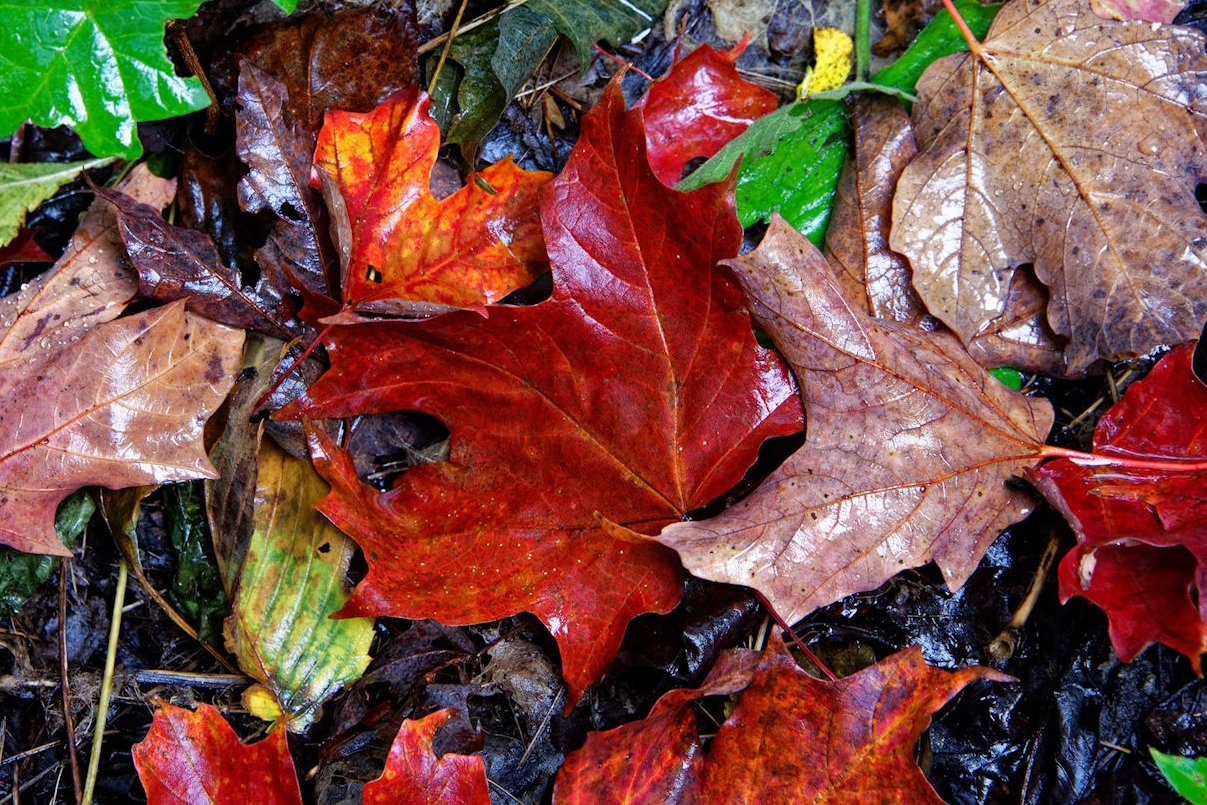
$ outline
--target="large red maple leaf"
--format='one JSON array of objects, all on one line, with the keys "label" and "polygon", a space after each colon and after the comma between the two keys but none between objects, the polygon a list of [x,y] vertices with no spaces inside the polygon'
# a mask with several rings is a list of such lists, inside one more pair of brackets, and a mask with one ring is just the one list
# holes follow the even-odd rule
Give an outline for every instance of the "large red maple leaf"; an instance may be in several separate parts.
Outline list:
[{"label": "large red maple leaf", "polygon": [[[948,671],[925,664],[919,647],[909,647],[853,675],[832,681],[813,678],[800,669],[780,639],[772,638],[762,656],[739,649],[723,657],[700,689],[667,692],[655,705],[647,719],[589,735],[584,746],[567,758],[558,774],[553,800],[558,803],[764,803],[942,803],[915,761],[915,744],[937,710],[975,679],[1007,681],[1011,678],[983,666]],[[701,743],[691,703],[706,696],[729,694],[744,691],[706,751]]]},{"label": "large red maple leaf", "polygon": [[[1108,613],[1111,640],[1117,654],[1128,662],[1153,641],[1163,643],[1188,656],[1196,670],[1201,672],[1200,655],[1207,650],[1207,489],[1207,388],[1192,372],[1194,342],[1178,347],[1162,359],[1146,378],[1131,385],[1122,399],[1099,420],[1094,435],[1094,456],[1111,462],[1096,465],[1084,459],[1055,458],[1028,472],[1028,478],[1071,523],[1079,542],[1062,560],[1059,573],[1061,600],[1083,595]],[[1190,592],[1197,587],[1197,607]]]},{"label": "large red maple leaf", "polygon": [[319,508],[364,547],[371,569],[348,603],[347,614],[432,618],[449,623],[476,623],[530,610],[546,624],[559,644],[571,702],[608,666],[631,617],[670,610],[680,597],[681,569],[673,553],[653,543],[610,536],[603,526],[612,523],[648,535],[729,489],[750,466],[764,438],[800,429],[800,406],[791,378],[775,354],[756,346],[741,289],[718,261],[737,254],[742,235],[728,185],[717,184],[686,194],[664,187],[648,165],[641,111],[626,112],[616,83],[583,121],[582,134],[566,166],[544,197],[541,220],[555,276],[553,298],[533,306],[454,312],[423,322],[387,322],[337,327],[326,341],[333,366],[305,396],[281,412],[282,417],[329,417],[415,409],[441,418],[451,430],[451,460],[411,469],[385,494],[359,482],[349,455],[318,435],[311,454],[333,489]]}]

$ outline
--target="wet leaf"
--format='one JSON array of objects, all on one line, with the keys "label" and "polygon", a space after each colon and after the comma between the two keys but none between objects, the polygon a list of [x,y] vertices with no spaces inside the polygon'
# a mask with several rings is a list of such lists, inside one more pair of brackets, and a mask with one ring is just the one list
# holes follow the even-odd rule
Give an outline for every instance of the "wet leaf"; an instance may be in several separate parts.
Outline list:
[{"label": "wet leaf", "polygon": [[667,0],[528,0],[526,7],[549,18],[560,33],[570,40],[578,57],[580,69],[585,72],[593,56],[593,47],[600,42],[606,42],[615,47],[625,45],[640,32],[657,24],[667,4]]},{"label": "wet leaf", "polygon": [[1170,25],[1187,3],[1183,0],[1090,0],[1091,9],[1098,15],[1106,19],[1146,21]]},{"label": "wet leaf", "polygon": [[550,19],[524,5],[507,11],[495,21],[458,36],[449,50],[449,59],[461,67],[461,76],[451,66],[446,67],[433,91],[433,114],[440,123],[447,143],[475,144],[482,141],[499,120],[505,108],[545,58],[557,39],[557,31]]},{"label": "wet leaf", "polygon": [[677,550],[686,568],[697,577],[755,587],[788,623],[854,592],[873,589],[902,570],[935,561],[952,590],[962,586],[1002,527],[1020,519],[1034,506],[1029,495],[1006,484],[1036,459],[1053,418],[1049,403],[1012,392],[975,365],[953,336],[871,318],[848,299],[817,249],[777,217],[759,249],[727,264],[739,274],[762,328],[768,332],[797,374],[807,414],[806,443],[748,497],[712,519],[674,524],[664,529],[658,541]]},{"label": "wet leaf", "polygon": [[[0,542],[26,552],[68,554],[53,532],[55,510],[62,499],[81,486],[96,485],[117,488],[212,475],[213,470],[201,446],[202,426],[230,389],[243,334],[189,314],[177,303],[115,320],[134,293],[133,277],[122,267],[115,218],[106,201],[96,201],[55,267],[0,302],[0,431],[0,517]],[[127,184],[127,191],[164,204],[171,185],[139,169]]]},{"label": "wet leaf", "polygon": [[165,485],[160,493],[166,516],[167,534],[175,552],[176,562],[167,596],[174,608],[196,627],[201,641],[217,645],[223,621],[229,610],[229,602],[222,585],[213,551],[211,538],[205,515],[203,494],[197,483]]},{"label": "wet leaf", "polygon": [[143,153],[135,123],[183,115],[209,106],[210,100],[198,79],[177,76],[164,48],[164,24],[173,18],[187,18],[196,12],[202,0],[133,0],[124,4],[99,0],[48,0],[34,4],[20,0],[3,0],[0,12],[6,23],[0,30],[0,52],[5,53],[5,69],[0,72],[0,133],[7,135],[28,119],[42,127],[71,126],[92,154],[135,159]]},{"label": "wet leaf", "polygon": [[53,263],[54,259],[41,248],[33,237],[33,231],[22,227],[15,237],[6,245],[0,248],[0,268],[5,268],[11,265],[28,262],[33,263]]},{"label": "wet leaf", "polygon": [[291,286],[319,294],[328,294],[335,257],[327,235],[328,219],[318,194],[309,186],[316,135],[302,123],[291,118],[284,110],[287,97],[284,85],[251,63],[241,62],[238,95],[240,107],[236,115],[236,151],[248,168],[247,174],[238,181],[237,191],[240,208],[250,213],[271,212],[276,218],[266,241],[255,253],[256,261],[265,273],[258,286],[280,297]]},{"label": "wet leaf", "polygon": [[1207,63],[1202,34],[1187,28],[1103,21],[1079,0],[1031,0],[1008,5],[997,17],[978,55],[954,55],[935,63],[919,83],[914,120],[921,153],[903,172],[894,202],[891,247],[910,258],[915,286],[929,310],[968,342],[1002,314],[1012,276],[1021,263],[1033,263],[1036,275],[1049,291],[1048,318],[1056,334],[1070,339],[1065,358],[1068,372],[1082,372],[1100,358],[1111,360],[1143,354],[1162,343],[1179,343],[1197,336],[1207,315],[1207,251],[1199,234],[1207,222],[1195,197],[1195,186],[1207,170],[1201,86]]},{"label": "wet leaf", "polygon": [[[934,329],[937,324],[929,315],[914,289],[909,261],[889,248],[891,205],[899,175],[918,151],[908,114],[895,98],[866,96],[854,99],[850,104],[854,143],[853,156],[844,169],[827,238],[831,260],[851,299],[864,300],[873,316]],[[992,322],[967,345],[971,355],[982,367],[1014,366],[1049,375],[1064,375],[1062,345],[1046,322],[1047,295],[1029,271],[1016,271],[1008,291],[1003,314]]]},{"label": "wet leaf", "polygon": [[261,277],[255,286],[244,287],[238,270],[224,265],[210,236],[196,230],[173,226],[165,222],[157,209],[137,202],[121,193],[98,187],[97,196],[113,205],[117,211],[120,234],[128,256],[138,274],[138,295],[164,302],[185,300],[188,309],[215,321],[243,329],[253,329],[285,336],[300,326],[293,320],[282,289],[273,285],[266,277]]},{"label": "wet leaf", "polygon": [[571,703],[608,666],[629,620],[641,612],[670,610],[678,599],[681,579],[674,557],[657,545],[609,536],[601,524],[606,520],[647,534],[727,490],[751,464],[763,439],[799,427],[794,390],[781,364],[754,342],[739,287],[714,263],[737,252],[742,235],[723,184],[684,194],[665,187],[647,166],[640,112],[626,112],[616,83],[584,120],[582,134],[566,168],[546,191],[541,219],[553,266],[554,298],[536,305],[450,313],[430,320],[338,327],[327,342],[333,368],[300,400],[278,416],[333,416],[415,409],[441,418],[452,432],[450,461],[410,468],[386,494],[359,482],[351,458],[325,439],[315,439],[312,453],[333,491],[319,508],[362,545],[369,561],[369,575],[354,592],[347,612],[473,623],[530,610],[544,621],[559,643]]},{"label": "wet leaf", "polygon": [[844,107],[837,101],[815,99],[786,106],[759,119],[676,186],[679,190],[690,190],[727,178],[738,163],[736,197],[738,214],[743,226],[770,220],[773,213],[777,213],[816,243],[821,243],[828,225],[838,181],[847,152],[848,121]]},{"label": "wet leaf", "polygon": [[547,261],[539,224],[538,195],[552,176],[546,172],[521,170],[508,158],[474,175],[489,187],[489,191],[474,180],[445,199],[436,199],[428,189],[439,146],[439,128],[428,112],[429,100],[414,87],[392,96],[368,114],[329,112],[315,151],[315,165],[328,206],[339,225],[338,239],[342,254],[344,303],[361,312],[403,314],[459,307],[476,307],[496,301],[530,282],[544,270]]},{"label": "wet leaf", "polygon": [[64,163],[0,163],[0,247],[6,246],[16,237],[27,213],[32,211],[64,185],[74,180],[85,170],[109,164],[113,159],[97,159],[93,160]]},{"label": "wet leaf", "polygon": [[[971,682],[980,679],[1007,681],[1011,678],[984,667],[971,667],[952,672],[926,665],[917,647],[903,650],[851,676],[832,682],[813,678],[800,669],[779,638],[773,636],[762,655],[732,653],[721,661],[700,690],[674,690],[661,698],[648,718],[605,732],[590,734],[584,747],[569,757],[558,775],[555,800],[567,803],[709,802],[814,803],[847,802],[942,802],[915,763],[915,746],[933,714]],[[703,749],[690,704],[701,697],[743,690],[729,718],[720,727],[707,750]]]},{"label": "wet leaf", "polygon": [[1168,460],[1159,468],[1089,465],[1064,458],[1051,459],[1027,474],[1029,479],[1068,520],[1079,541],[1060,563],[1061,599],[1087,597],[1108,614],[1112,643],[1120,658],[1128,662],[1152,642],[1162,642],[1188,656],[1194,668],[1200,669],[1200,654],[1207,649],[1207,616],[1202,592],[1207,589],[1207,471],[1201,467],[1207,459],[1207,387],[1194,376],[1191,366],[1194,344],[1184,344],[1162,359],[1146,378],[1131,385],[1123,397],[1099,421],[1094,433],[1094,455],[1138,459]]},{"label": "wet leaf", "polygon": [[433,736],[450,718],[454,711],[445,708],[418,720],[404,720],[392,745],[382,775],[364,786],[363,795],[365,805],[392,805],[402,800],[429,803],[455,803],[467,805],[487,805],[490,801],[485,768],[481,757],[449,754],[437,757],[432,748]]},{"label": "wet leaf", "polygon": [[1150,755],[1169,785],[1193,805],[1200,805],[1207,802],[1207,758],[1189,758],[1172,755],[1150,748]]},{"label": "wet leaf", "polygon": [[643,110],[649,160],[654,173],[669,187],[679,182],[686,164],[696,159],[711,157],[726,144],[745,131],[753,121],[775,110],[779,103],[777,95],[740,77],[734,63],[743,50],[739,47],[729,51],[720,51],[703,44],[673,66],[667,75],[652,84],[637,106]]},{"label": "wet leaf", "polygon": [[307,460],[293,458],[266,439],[259,452],[254,509],[254,529],[232,593],[234,608],[225,628],[226,642],[244,671],[259,681],[262,687],[245,693],[245,701],[253,701],[262,692],[269,694],[274,718],[283,713],[291,730],[301,730],[319,716],[321,704],[337,690],[358,678],[369,663],[368,648],[373,636],[373,621],[368,618],[331,619],[348,601],[343,581],[354,549],[353,543],[312,508],[328,489]]},{"label": "wet leaf", "polygon": [[289,753],[284,729],[276,729],[264,739],[252,744],[241,743],[233,730],[218,711],[205,703],[192,712],[168,703],[157,710],[150,730],[144,739],[133,746],[133,759],[150,805],[173,805],[178,802],[193,805],[230,805],[234,803],[257,803],[261,805],[300,805],[302,801],[292,758]]},{"label": "wet leaf", "polygon": [[[22,553],[11,548],[0,547],[0,614],[11,615],[19,611],[30,597],[49,579],[60,565],[57,557]],[[96,509],[92,496],[85,490],[80,490],[69,496],[59,505],[55,520],[55,531],[65,547],[72,548],[82,535]]]}]

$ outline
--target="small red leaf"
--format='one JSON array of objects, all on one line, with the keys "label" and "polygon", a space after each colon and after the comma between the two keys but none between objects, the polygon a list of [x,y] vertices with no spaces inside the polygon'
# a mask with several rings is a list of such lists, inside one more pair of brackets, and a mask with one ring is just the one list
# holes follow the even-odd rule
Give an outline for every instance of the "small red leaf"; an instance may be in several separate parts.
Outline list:
[{"label": "small red leaf", "polygon": [[440,142],[439,128],[428,112],[429,98],[414,87],[395,93],[369,113],[328,111],[315,153],[315,169],[342,240],[344,301],[365,312],[406,313],[451,307],[475,307],[495,301],[530,282],[545,269],[546,259],[540,232],[538,193],[551,177],[549,173],[521,170],[509,158],[484,170],[449,197],[437,200],[428,189]]},{"label": "small red leaf", "polygon": [[444,708],[419,720],[404,720],[388,755],[385,769],[380,777],[366,784],[363,790],[363,805],[427,805],[431,803],[456,803],[460,805],[488,805],[490,801],[484,762],[480,757],[449,754],[438,757],[433,750],[433,738],[437,731],[447,723],[454,711]]},{"label": "small red leaf", "polygon": [[[1160,361],[1146,378],[1131,385],[1122,399],[1099,420],[1094,437],[1094,455],[1118,457],[1122,463],[1094,466],[1064,458],[1049,460],[1027,475],[1074,528],[1079,544],[1062,560],[1060,575],[1062,599],[1083,595],[1107,612],[1113,646],[1121,658],[1128,661],[1153,642],[1161,642],[1187,655],[1199,671],[1201,654],[1207,647],[1207,474],[1202,463],[1207,457],[1207,388],[1192,372],[1194,342],[1178,347]],[[1127,466],[1126,461],[1161,460],[1163,467]],[[1199,607],[1195,606],[1191,590],[1198,589]]]},{"label": "small red leaf", "polygon": [[650,166],[657,177],[668,186],[678,182],[686,165],[694,159],[711,157],[723,146],[746,130],[750,123],[778,108],[778,98],[774,93],[740,77],[734,63],[743,49],[742,44],[731,51],[718,51],[708,45],[702,45],[672,67],[668,74],[653,84],[638,105],[644,115]]},{"label": "small red leaf", "polygon": [[241,743],[234,731],[217,710],[203,703],[195,712],[168,704],[157,710],[150,730],[145,738],[133,747],[133,759],[150,805],[249,805],[301,805],[301,796],[293,761],[286,742],[286,731],[279,727],[261,741],[251,744]]}]

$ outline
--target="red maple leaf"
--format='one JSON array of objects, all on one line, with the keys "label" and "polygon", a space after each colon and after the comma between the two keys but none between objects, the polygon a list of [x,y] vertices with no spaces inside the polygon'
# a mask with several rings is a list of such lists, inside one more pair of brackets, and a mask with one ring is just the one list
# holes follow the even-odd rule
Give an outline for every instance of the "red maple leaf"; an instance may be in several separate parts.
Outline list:
[{"label": "red maple leaf", "polygon": [[287,746],[285,728],[277,728],[264,739],[254,744],[241,743],[234,731],[217,710],[203,703],[195,712],[169,704],[156,710],[150,731],[144,739],[133,747],[133,759],[150,805],[177,803],[224,805],[293,805],[302,801],[294,765]]},{"label": "red maple leaf", "polygon": [[304,397],[277,414],[284,417],[329,417],[415,409],[441,418],[451,430],[451,460],[412,468],[385,494],[359,482],[349,455],[316,435],[311,454],[333,489],[319,508],[366,549],[370,571],[351,598],[346,614],[432,618],[451,624],[476,623],[530,610],[546,624],[560,645],[570,704],[608,666],[632,617],[671,609],[680,597],[681,569],[672,552],[642,539],[616,538],[604,529],[610,523],[648,535],[728,490],[751,464],[763,439],[800,428],[799,400],[786,369],[774,354],[756,345],[740,288],[718,261],[737,253],[742,236],[728,184],[681,194],[662,185],[648,165],[640,110],[627,112],[616,83],[583,121],[582,134],[562,174],[548,187],[541,217],[554,273],[553,298],[533,306],[454,312],[422,322],[389,322],[336,327],[326,342],[333,366]]},{"label": "red maple leaf", "polygon": [[[645,720],[589,735],[584,746],[567,758],[557,776],[554,799],[559,803],[634,803],[757,802],[762,803],[891,802],[942,802],[915,763],[915,745],[934,713],[974,679],[1007,681],[1011,678],[985,667],[969,667],[952,672],[926,665],[918,647],[907,648],[851,676],[832,681],[813,678],[800,669],[780,639],[774,637],[761,655],[739,650],[723,657],[700,689],[671,691],[662,697]],[[704,697],[745,690],[706,751],[701,744],[691,703]]]},{"label": "red maple leaf", "polygon": [[772,92],[740,77],[734,63],[746,46],[743,41],[731,51],[718,51],[708,45],[702,45],[672,67],[668,74],[653,84],[637,106],[642,109],[645,122],[649,162],[656,176],[670,187],[678,182],[686,165],[694,159],[711,157],[726,144],[745,131],[754,120],[775,110],[779,105],[778,97]]},{"label": "red maple leaf", "polygon": [[314,156],[315,172],[338,228],[342,256],[344,302],[360,311],[397,314],[476,306],[496,301],[530,282],[545,269],[546,258],[540,233],[538,195],[552,174],[521,170],[508,158],[474,175],[466,185],[443,200],[435,198],[428,187],[440,144],[440,130],[429,113],[429,98],[415,87],[396,92],[368,113],[327,111]]},{"label": "red maple leaf", "polygon": [[[1153,642],[1161,642],[1188,656],[1197,672],[1201,672],[1200,654],[1207,649],[1207,422],[1207,386],[1192,373],[1194,342],[1176,348],[1162,359],[1146,378],[1131,385],[1122,399],[1099,420],[1094,435],[1094,455],[1110,464],[1065,458],[1051,459],[1028,473],[1028,477],[1069,522],[1077,533],[1078,545],[1063,558],[1059,573],[1062,601],[1080,594],[1107,612],[1113,646],[1121,658],[1128,661]],[[1190,591],[1198,589],[1197,607]]]},{"label": "red maple leaf", "polygon": [[437,756],[433,749],[433,738],[437,731],[446,724],[455,711],[447,708],[435,712],[419,720],[404,720],[388,754],[385,768],[381,776],[365,785],[363,792],[363,805],[427,805],[431,803],[455,803],[459,805],[487,805],[490,801],[484,761],[480,757],[451,754]]}]

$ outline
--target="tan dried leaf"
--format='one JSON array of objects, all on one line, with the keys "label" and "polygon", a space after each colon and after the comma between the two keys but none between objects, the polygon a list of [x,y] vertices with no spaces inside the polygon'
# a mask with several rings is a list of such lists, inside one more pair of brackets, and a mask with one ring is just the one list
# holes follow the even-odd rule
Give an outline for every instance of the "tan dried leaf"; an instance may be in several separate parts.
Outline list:
[{"label": "tan dried leaf", "polygon": [[789,622],[854,592],[873,589],[902,570],[935,560],[952,590],[964,583],[1000,530],[1031,511],[1033,498],[1005,483],[1034,462],[1053,419],[1049,403],[1013,392],[977,367],[954,336],[873,318],[845,297],[829,266],[809,241],[777,218],[758,250],[728,263],[745,286],[757,318],[796,371],[807,411],[806,443],[751,495],[711,520],[676,523],[665,528],[657,540],[677,550],[686,568],[698,577],[754,587]]},{"label": "tan dried leaf", "polygon": [[1014,0],[1002,9],[976,53],[945,57],[930,67],[918,84],[914,121],[921,153],[902,174],[894,203],[891,247],[910,258],[915,286],[931,312],[955,330],[966,343],[1002,314],[1016,266],[1030,262],[1049,291],[1048,319],[1055,333],[1070,339],[1065,358],[1068,371],[1083,371],[1100,358],[1118,359],[1194,338],[1207,318],[1207,221],[1195,198],[1195,185],[1207,172],[1204,138],[1207,107],[1207,62],[1202,34],[1187,28],[1102,20],[1081,0]]},{"label": "tan dried leaf", "polygon": [[[124,267],[114,211],[100,200],[91,207],[64,255],[51,270],[0,302],[0,543],[28,552],[69,554],[54,534],[54,515],[59,502],[78,487],[95,484],[113,489],[213,475],[200,440],[205,420],[223,401],[237,367],[243,333],[186,313],[181,302],[117,320],[136,290],[136,277]],[[173,187],[139,167],[122,189],[139,200],[164,206]]]}]

